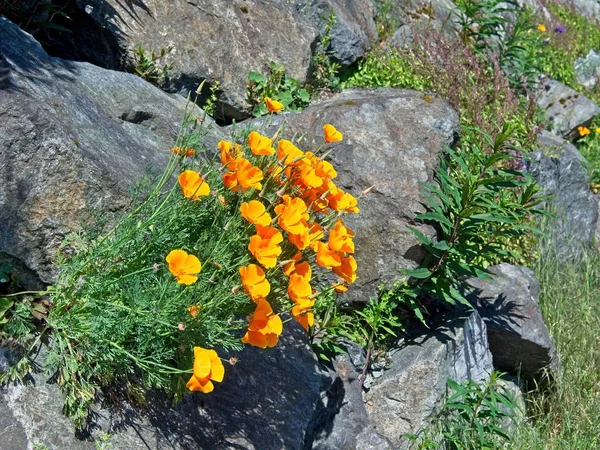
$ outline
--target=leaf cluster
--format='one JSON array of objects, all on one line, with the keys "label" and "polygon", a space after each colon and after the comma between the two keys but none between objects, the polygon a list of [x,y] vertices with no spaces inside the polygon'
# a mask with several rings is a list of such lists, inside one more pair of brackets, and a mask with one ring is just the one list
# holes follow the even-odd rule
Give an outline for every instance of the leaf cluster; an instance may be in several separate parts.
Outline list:
[{"label": "leaf cluster", "polygon": [[337,22],[337,18],[332,10],[326,17],[320,18],[324,23],[324,30],[320,37],[318,46],[312,57],[312,72],[308,84],[313,93],[325,90],[335,91],[339,89],[340,81],[339,75],[340,65],[336,62],[332,60],[330,47],[332,38],[331,33]]},{"label": "leaf cluster", "polygon": [[310,95],[306,89],[302,88],[299,81],[293,78],[288,76],[284,66],[275,62],[270,62],[269,67],[269,72],[266,76],[261,73],[252,71],[248,75],[248,82],[246,96],[246,100],[253,108],[252,113],[256,118],[269,113],[263,99],[267,97],[274,99],[282,103],[286,110],[300,110],[307,106],[310,100]]},{"label": "leaf cluster", "polygon": [[153,49],[149,54],[141,44],[133,51],[134,69],[136,74],[145,80],[156,85],[161,84],[168,76],[168,72],[174,67],[171,65],[166,63],[160,66],[160,60],[173,50],[172,46],[160,49],[159,53],[155,53]]}]

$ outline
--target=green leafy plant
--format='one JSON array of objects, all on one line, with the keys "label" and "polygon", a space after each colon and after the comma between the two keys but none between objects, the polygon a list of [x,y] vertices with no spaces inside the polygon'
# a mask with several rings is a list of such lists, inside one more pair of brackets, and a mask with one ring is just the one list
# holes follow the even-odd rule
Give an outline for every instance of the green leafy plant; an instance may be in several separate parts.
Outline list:
[{"label": "green leafy plant", "polygon": [[51,2],[46,2],[38,1],[32,4],[27,8],[22,4],[20,0],[0,0],[0,13],[19,25],[24,30],[30,32],[41,29],[46,30],[53,30],[61,32],[71,33],[70,29],[57,23],[57,18],[61,18],[67,21],[72,19],[63,11],[66,7],[68,3],[63,5],[57,5]]},{"label": "green leafy plant", "polygon": [[329,49],[331,42],[331,32],[337,21],[335,14],[331,11],[328,16],[322,18],[325,24],[324,31],[320,37],[318,46],[312,57],[313,66],[313,70],[310,77],[309,83],[311,90],[317,92],[325,90],[330,90],[334,91],[339,88],[340,80],[339,75],[340,65],[333,61],[329,53]]},{"label": "green leafy plant", "polygon": [[274,62],[269,63],[269,72],[266,76],[258,72],[250,72],[248,75],[247,98],[247,102],[253,107],[252,114],[257,117],[267,114],[268,110],[264,100],[266,96],[282,103],[287,110],[300,110],[307,106],[310,100],[310,96],[307,90],[301,87],[299,81],[288,76],[284,66]]},{"label": "green leafy plant", "polygon": [[164,64],[160,67],[160,60],[173,50],[172,46],[160,49],[159,53],[155,53],[154,50],[149,54],[141,44],[133,51],[134,69],[138,76],[154,84],[161,84],[168,76],[168,72],[174,67],[169,64]]},{"label": "green leafy plant", "polygon": [[515,419],[519,412],[519,408],[511,394],[507,390],[501,379],[502,374],[494,371],[490,376],[489,381],[481,382],[470,380],[458,383],[450,378],[447,382],[447,394],[446,399],[440,411],[432,421],[431,426],[424,429],[417,435],[410,435],[406,436],[414,442],[419,450],[430,450],[442,448],[446,450],[470,450],[497,449],[510,440],[506,427],[515,423]]},{"label": "green leafy plant", "polygon": [[435,299],[449,305],[469,304],[461,292],[466,277],[476,277],[489,278],[485,268],[490,264],[522,257],[514,244],[519,238],[540,231],[532,224],[532,218],[544,212],[536,207],[543,201],[530,175],[510,167],[512,162],[518,154],[506,144],[512,130],[505,128],[502,133],[493,140],[485,134],[478,131],[462,141],[457,150],[446,148],[447,156],[441,160],[440,168],[435,172],[436,183],[423,184],[427,201],[427,212],[416,215],[417,221],[433,225],[437,233],[436,240],[414,227],[409,227],[428,254],[420,268],[404,272],[413,279],[401,288],[399,293],[406,305],[422,322],[429,302]]},{"label": "green leafy plant", "polygon": [[577,142],[578,149],[585,158],[587,162],[585,167],[587,170],[592,190],[597,193],[600,188],[600,122],[596,118],[590,126],[590,128],[586,127],[580,127],[579,132],[580,138]]}]

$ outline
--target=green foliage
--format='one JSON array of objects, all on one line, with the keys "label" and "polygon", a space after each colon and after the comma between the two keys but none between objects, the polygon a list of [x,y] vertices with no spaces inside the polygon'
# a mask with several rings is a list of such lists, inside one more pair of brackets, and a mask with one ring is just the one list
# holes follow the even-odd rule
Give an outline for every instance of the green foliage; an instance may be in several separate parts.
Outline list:
[{"label": "green foliage", "polygon": [[384,40],[392,35],[397,30],[401,23],[398,11],[394,8],[395,4],[395,0],[377,0],[375,3],[377,9],[376,24],[377,29],[380,40]]},{"label": "green foliage", "polygon": [[324,33],[320,36],[319,44],[312,57],[313,69],[308,85],[312,91],[317,92],[328,90],[334,91],[339,88],[340,80],[338,74],[340,69],[340,65],[332,60],[329,51],[331,40],[331,32],[337,21],[335,14],[331,11],[327,17],[322,18],[325,23]]},{"label": "green foliage", "polygon": [[142,45],[139,45],[139,47],[133,51],[134,65],[134,69],[138,76],[154,84],[161,84],[168,77],[168,73],[173,67],[169,64],[160,65],[160,60],[174,49],[172,46],[161,48],[157,55],[153,50],[149,55]]},{"label": "green foliage", "polygon": [[518,412],[518,407],[511,395],[504,386],[501,379],[502,373],[493,372],[488,382],[479,383],[471,380],[459,383],[449,379],[447,398],[440,412],[432,422],[432,425],[424,430],[417,436],[409,436],[416,444],[416,448],[423,450],[443,449],[448,450],[474,450],[502,448],[502,444],[510,440],[505,428],[507,424],[513,422]]},{"label": "green foliage", "polygon": [[577,145],[578,149],[585,158],[587,162],[585,166],[589,176],[592,189],[596,192],[600,189],[600,119],[595,119],[591,124],[589,129],[590,133],[577,141]]},{"label": "green foliage", "polygon": [[288,76],[283,65],[271,62],[269,66],[269,74],[266,76],[258,72],[252,72],[248,73],[247,101],[253,108],[252,113],[255,117],[259,117],[268,113],[264,98],[269,97],[282,103],[286,110],[300,110],[307,106],[310,100],[310,96],[307,90],[301,87],[299,81]]},{"label": "green foliage", "polygon": [[[56,5],[51,2],[43,2],[39,1],[27,8],[20,4],[20,0],[0,0],[0,14],[5,16],[20,26],[23,30],[31,32],[38,29],[51,30],[62,32],[71,33],[71,30],[56,23],[56,18],[62,18],[69,21],[72,19],[62,10],[66,7],[61,5]],[[38,19],[46,16],[48,14],[48,20],[40,20]]]},{"label": "green foliage", "polygon": [[537,207],[542,200],[537,194],[538,188],[529,175],[510,167],[517,154],[506,145],[512,130],[506,129],[494,140],[482,133],[466,134],[457,150],[446,149],[447,157],[442,158],[440,167],[435,173],[436,183],[424,183],[427,212],[417,215],[417,221],[435,226],[437,233],[437,241],[431,238],[415,227],[409,227],[428,254],[420,268],[404,272],[413,280],[400,289],[399,296],[404,298],[405,305],[423,322],[428,299],[437,299],[448,305],[469,304],[461,292],[465,277],[476,277],[489,278],[485,270],[488,265],[516,258],[522,258],[514,244],[518,239],[538,231],[531,223],[531,218],[542,213]]},{"label": "green foliage", "polygon": [[[216,109],[218,102],[218,94],[220,87],[220,83],[217,81],[212,81],[208,89],[208,95],[202,106],[203,111],[210,116],[213,117],[215,116]],[[207,80],[203,80],[196,92],[201,93]]]},{"label": "green foliage", "polygon": [[464,46],[472,45],[478,53],[483,53],[493,45],[497,41],[503,38],[510,22],[508,14],[513,12],[514,8],[518,8],[518,4],[512,1],[490,0],[459,0],[455,3],[460,12],[456,15],[458,30],[458,34]]}]

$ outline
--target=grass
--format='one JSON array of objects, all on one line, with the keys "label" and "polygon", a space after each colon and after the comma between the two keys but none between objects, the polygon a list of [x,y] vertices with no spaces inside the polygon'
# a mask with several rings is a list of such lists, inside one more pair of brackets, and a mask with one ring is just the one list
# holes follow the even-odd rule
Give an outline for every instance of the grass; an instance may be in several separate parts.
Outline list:
[{"label": "grass", "polygon": [[553,258],[548,258],[536,267],[536,273],[541,285],[540,304],[544,317],[561,355],[564,375],[552,393],[532,392],[528,397],[529,426],[524,426],[512,444],[512,448],[532,450],[541,449],[597,449],[600,444],[600,266],[600,253],[591,250],[586,258],[578,264],[562,264]]}]

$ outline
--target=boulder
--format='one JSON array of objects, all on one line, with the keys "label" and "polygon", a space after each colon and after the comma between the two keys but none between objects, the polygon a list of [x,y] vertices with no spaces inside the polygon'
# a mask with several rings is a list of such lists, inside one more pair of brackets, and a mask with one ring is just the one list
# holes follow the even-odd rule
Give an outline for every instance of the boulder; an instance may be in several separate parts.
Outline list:
[{"label": "boulder", "polygon": [[589,50],[591,51],[584,57],[579,58],[575,61],[574,65],[576,80],[587,89],[590,90],[594,89],[600,83],[600,54],[593,50]]},{"label": "boulder", "polygon": [[417,434],[426,424],[428,419],[436,413],[445,396],[447,380],[451,379],[460,382],[467,380],[487,381],[493,369],[492,358],[488,347],[486,326],[476,311],[467,316],[457,317],[447,320],[435,329],[402,340],[390,354],[391,364],[365,395],[368,412],[377,432],[388,438],[396,449],[407,448],[411,442],[401,436],[407,433]]},{"label": "boulder", "polygon": [[376,42],[378,37],[375,21],[376,11],[372,0],[308,0],[294,0],[295,7],[300,15],[308,15],[314,26],[319,30],[320,36],[324,35],[327,23],[326,19],[332,12],[335,16],[335,24],[329,32],[331,41],[326,51],[342,68],[347,68],[364,56],[371,46],[371,42]]},{"label": "boulder", "polygon": [[[105,216],[121,211],[129,204],[129,189],[152,167],[161,172],[169,156],[169,149],[174,144],[187,103],[183,98],[166,94],[140,78],[132,75],[98,68],[86,63],[70,62],[48,56],[32,37],[4,18],[0,17],[0,260],[7,261],[17,269],[17,274],[31,287],[54,281],[53,261],[64,234],[81,229],[83,223],[94,214]],[[221,134],[207,117],[208,134],[205,139],[207,147],[214,148]],[[202,117],[202,111],[196,107],[195,114]]]},{"label": "boulder", "polygon": [[[134,68],[130,53],[140,45],[149,52],[159,52],[161,48],[173,48],[159,63],[172,65],[168,81],[169,90],[185,94],[195,91],[203,80],[218,81],[222,91],[216,113],[220,118],[240,120],[249,117],[249,106],[245,101],[249,71],[268,73],[268,66],[271,61],[285,65],[290,76],[304,82],[308,76],[311,62],[311,47],[316,43],[317,30],[304,15],[297,14],[288,2],[277,0],[178,0],[167,2],[160,0],[146,0],[142,2],[124,2],[117,0],[77,0],[77,4],[100,28],[108,41],[115,41],[119,51],[124,57],[124,66]],[[90,52],[103,50],[91,48]]]},{"label": "boulder", "polygon": [[[151,393],[144,411],[124,405],[120,411],[105,406],[97,408],[96,422],[92,428],[94,437],[100,436],[101,431],[111,434],[108,442],[113,450],[167,450],[218,449],[303,450],[306,430],[320,396],[321,378],[316,357],[308,345],[306,332],[296,323],[286,325],[277,347],[267,350],[249,346],[236,356],[239,360],[234,366],[226,365],[225,379],[210,394],[194,393],[188,394],[181,403],[173,407],[159,393]],[[84,436],[75,436],[72,424],[61,412],[62,398],[56,385],[48,382],[40,375],[34,375],[34,383],[9,387],[0,392],[0,423],[4,432],[0,435],[0,447],[4,450],[21,450],[36,443],[45,444],[49,449],[91,450],[97,447]]]},{"label": "boulder", "polygon": [[[329,122],[345,135],[343,141],[332,145],[329,158],[337,171],[336,184],[359,198],[360,214],[345,214],[344,221],[355,233],[356,258],[358,266],[356,283],[341,297],[346,304],[363,304],[376,295],[379,285],[390,287],[400,278],[399,269],[416,268],[424,256],[417,239],[405,226],[414,224],[414,215],[424,211],[424,200],[419,183],[432,180],[432,173],[445,146],[452,145],[459,130],[459,117],[446,101],[436,98],[430,104],[420,92],[391,89],[374,90],[346,90],[328,100],[312,105],[303,111],[262,118],[249,122],[248,126],[261,129],[269,136],[283,124],[288,134],[305,135],[305,140],[298,145],[305,150],[316,149],[323,144],[323,125]],[[433,235],[435,230],[428,226],[419,226],[422,232]],[[370,192],[364,196],[360,193],[370,188]]]},{"label": "boulder", "polygon": [[565,137],[569,137],[573,138],[578,136],[577,127],[581,126],[588,125],[594,117],[600,113],[600,107],[591,100],[574,90],[555,80],[546,79],[542,82],[540,92],[537,102],[539,107],[545,111],[547,118],[552,122],[552,131],[556,134]]},{"label": "boulder", "polygon": [[600,20],[600,4],[595,0],[572,0],[568,3],[571,3],[577,13],[586,18],[591,22],[598,21]]},{"label": "boulder", "polygon": [[493,280],[474,278],[467,281],[474,290],[466,296],[475,306],[486,324],[490,349],[495,367],[500,370],[520,377],[527,380],[543,378],[545,369],[549,369],[551,375],[556,375],[560,369],[560,360],[553,340],[544,322],[538,302],[540,290],[539,284],[533,272],[527,268],[504,263],[489,268]]},{"label": "boulder", "polygon": [[539,149],[532,153],[529,165],[529,170],[546,193],[552,196],[551,206],[556,217],[551,223],[551,248],[561,260],[568,260],[577,259],[585,249],[593,247],[595,231],[598,223],[599,209],[598,203],[594,195],[589,188],[589,179],[582,165],[586,161],[574,146],[549,132],[544,131],[538,137],[537,142]]}]

